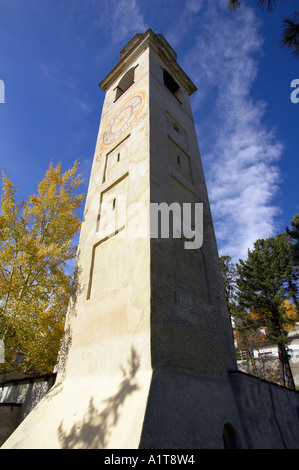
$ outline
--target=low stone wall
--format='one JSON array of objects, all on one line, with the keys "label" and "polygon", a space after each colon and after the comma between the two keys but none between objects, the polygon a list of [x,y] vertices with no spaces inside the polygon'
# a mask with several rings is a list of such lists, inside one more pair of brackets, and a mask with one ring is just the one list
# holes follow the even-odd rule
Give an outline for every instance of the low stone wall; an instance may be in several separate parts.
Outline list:
[{"label": "low stone wall", "polygon": [[295,355],[297,356],[294,355],[291,357],[290,364],[294,380],[296,386],[299,391],[299,354]]},{"label": "low stone wall", "polygon": [[246,441],[246,448],[253,449],[279,449],[283,448],[292,449],[299,449],[299,392],[294,391],[281,386],[239,371],[230,373],[230,379],[236,402]]},{"label": "low stone wall", "polygon": [[17,379],[10,379],[0,382],[0,447],[9,436],[37,404],[54,384],[56,378],[56,374],[49,374],[47,375],[32,377],[24,377]]},{"label": "low stone wall", "polygon": [[[178,442],[185,448],[207,448],[280,449],[299,449],[299,393],[281,386],[239,371],[234,371],[215,379],[171,370],[158,369],[154,371],[142,433],[141,448],[177,448]],[[55,382],[55,373],[47,376],[6,381],[0,385],[0,445],[4,442],[25,417],[43,397]],[[86,442],[87,449],[91,443]]]}]

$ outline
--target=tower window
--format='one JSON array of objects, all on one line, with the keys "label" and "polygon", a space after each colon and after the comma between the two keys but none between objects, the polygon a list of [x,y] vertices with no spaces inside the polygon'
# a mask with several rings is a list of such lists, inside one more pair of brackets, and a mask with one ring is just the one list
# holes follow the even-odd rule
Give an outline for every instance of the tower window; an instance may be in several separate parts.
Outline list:
[{"label": "tower window", "polygon": [[177,159],[178,164],[180,164],[180,156],[178,154]]},{"label": "tower window", "polygon": [[126,92],[128,88],[129,88],[133,85],[134,81],[135,69],[137,67],[132,67],[129,71],[125,73],[125,74],[119,82],[115,89],[116,90],[115,101],[119,99],[122,95],[122,94]]},{"label": "tower window", "polygon": [[116,201],[116,197],[115,199],[114,197],[112,205],[112,210],[115,210]]},{"label": "tower window", "polygon": [[175,95],[179,89],[180,87],[170,74],[164,69],[163,72],[164,85]]}]

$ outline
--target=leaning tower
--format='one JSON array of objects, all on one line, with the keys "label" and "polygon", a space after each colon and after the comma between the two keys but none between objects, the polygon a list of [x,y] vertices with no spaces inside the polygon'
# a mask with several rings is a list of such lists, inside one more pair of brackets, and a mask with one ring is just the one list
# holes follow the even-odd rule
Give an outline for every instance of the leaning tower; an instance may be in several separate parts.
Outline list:
[{"label": "leaning tower", "polygon": [[[162,35],[148,31],[133,37],[120,53],[120,61],[100,83],[105,96],[89,186],[77,257],[76,277],[67,320],[65,341],[62,351],[56,384],[7,441],[4,447],[41,448],[223,448],[223,433],[226,423],[239,430],[239,437],[242,441],[242,430],[228,374],[236,368],[231,325],[226,307],[218,255],[205,182],[189,98],[197,89],[178,64],[176,53]],[[175,221],[173,207],[180,208],[182,230],[170,230]],[[184,231],[184,208],[190,208],[190,231]],[[162,235],[161,227],[166,218],[170,228],[167,236]],[[201,217],[196,217],[196,208],[202,208]]]}]

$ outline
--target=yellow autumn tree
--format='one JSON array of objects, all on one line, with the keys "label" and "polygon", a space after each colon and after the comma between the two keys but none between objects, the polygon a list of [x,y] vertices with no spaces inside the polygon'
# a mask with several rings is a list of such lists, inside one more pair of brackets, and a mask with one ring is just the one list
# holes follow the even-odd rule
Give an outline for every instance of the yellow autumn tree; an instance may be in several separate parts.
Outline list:
[{"label": "yellow autumn tree", "polygon": [[[290,300],[286,299],[281,304],[278,308],[279,313],[281,317],[281,322],[285,331],[288,332],[292,331],[295,327],[298,321],[298,317],[296,309],[294,304]],[[252,320],[257,322],[261,319],[270,315],[271,314],[267,312],[262,315],[256,312],[252,311],[248,314]],[[264,327],[263,325],[258,328],[263,329]],[[264,333],[265,338],[268,336]]]},{"label": "yellow autumn tree", "polygon": [[18,202],[16,198],[17,190],[3,171],[3,190],[1,198],[0,233],[0,336],[5,348],[5,363],[0,365],[5,369],[10,368],[26,373],[50,373],[56,363],[63,332],[68,303],[70,296],[72,275],[67,272],[67,263],[75,257],[76,249],[72,241],[80,229],[79,208],[85,196],[76,192],[83,181],[77,172],[79,164],[77,160],[71,169],[63,173],[60,163],[54,168],[51,162],[44,178],[38,186],[37,193],[29,197],[28,201],[22,200]]}]

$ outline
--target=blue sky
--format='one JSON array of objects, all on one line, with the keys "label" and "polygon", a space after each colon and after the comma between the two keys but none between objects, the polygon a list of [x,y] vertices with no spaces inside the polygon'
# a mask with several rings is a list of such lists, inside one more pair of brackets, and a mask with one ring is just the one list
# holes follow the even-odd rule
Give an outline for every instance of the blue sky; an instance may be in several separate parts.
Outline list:
[{"label": "blue sky", "polygon": [[5,103],[0,103],[0,166],[25,198],[35,192],[49,165],[51,158],[55,165],[60,161],[66,171],[79,156],[86,183],[82,191],[86,192],[100,119],[104,93],[97,85],[119,60],[119,52],[134,34],[151,29],[156,33],[162,33],[178,54],[178,62],[199,89],[192,97],[192,106],[212,210],[219,253],[231,256],[235,261],[245,257],[256,239],[272,236],[284,230],[295,213],[299,213],[298,186],[298,140],[299,104],[291,103],[291,81],[299,78],[299,61],[279,44],[281,33],[281,17],[290,15],[297,6],[297,1],[282,2],[272,14],[258,10],[255,1],[248,1],[235,13],[228,13],[225,0],[0,0],[0,79],[5,83]]}]

